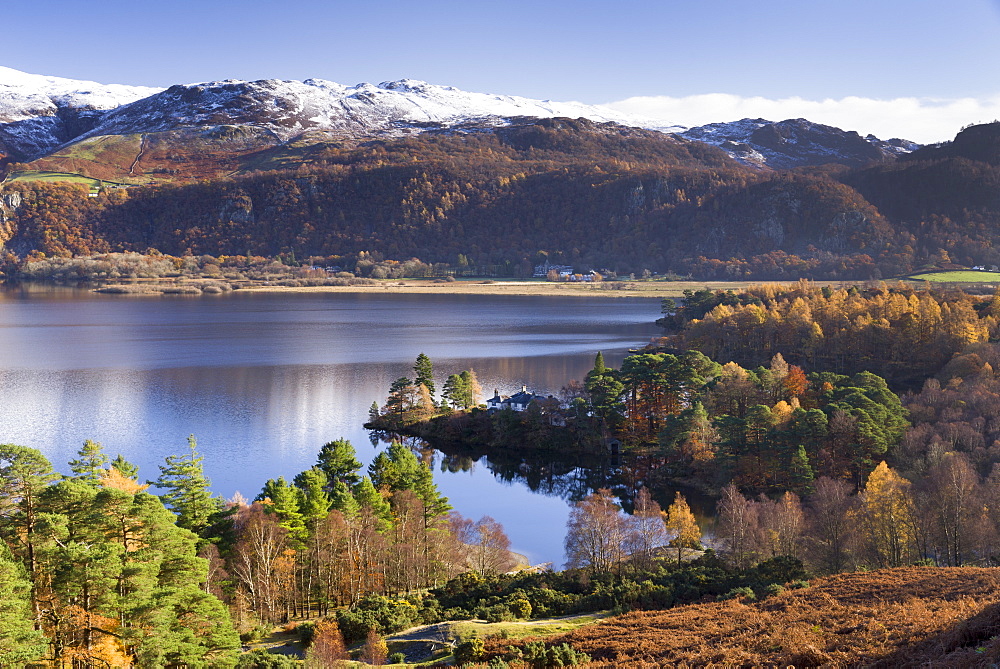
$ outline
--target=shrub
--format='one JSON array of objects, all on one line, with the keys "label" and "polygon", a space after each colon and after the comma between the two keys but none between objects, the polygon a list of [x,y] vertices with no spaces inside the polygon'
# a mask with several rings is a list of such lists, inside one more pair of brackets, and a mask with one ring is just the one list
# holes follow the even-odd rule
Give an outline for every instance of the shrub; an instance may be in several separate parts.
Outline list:
[{"label": "shrub", "polygon": [[776,596],[781,594],[785,591],[785,587],[779,584],[773,583],[767,586],[764,590],[765,597],[769,597]]},{"label": "shrub", "polygon": [[567,642],[547,649],[543,641],[533,641],[525,644],[517,654],[522,661],[534,669],[545,669],[549,667],[574,666],[580,664],[588,663],[592,660],[589,655],[575,650]]},{"label": "shrub", "polygon": [[741,597],[751,601],[756,600],[756,596],[753,590],[748,587],[737,587],[739,588],[734,588],[724,594],[718,596],[717,599],[720,601],[738,598]]},{"label": "shrub", "polygon": [[284,655],[268,653],[265,649],[258,649],[240,655],[235,669],[289,669],[300,666],[296,660]]},{"label": "shrub", "polygon": [[295,631],[299,639],[304,645],[308,645],[311,643],[315,630],[315,621],[305,621],[295,627]]},{"label": "shrub", "polygon": [[388,656],[388,664],[402,664],[406,663],[406,657],[404,653],[400,652],[396,652]]},{"label": "shrub", "polygon": [[510,600],[508,604],[509,609],[515,618],[520,619],[527,619],[531,617],[532,611],[531,603],[525,597],[515,597]]},{"label": "shrub", "polygon": [[476,636],[474,636],[456,645],[454,653],[455,663],[459,665],[474,663],[482,659],[485,652],[485,646],[483,640]]}]

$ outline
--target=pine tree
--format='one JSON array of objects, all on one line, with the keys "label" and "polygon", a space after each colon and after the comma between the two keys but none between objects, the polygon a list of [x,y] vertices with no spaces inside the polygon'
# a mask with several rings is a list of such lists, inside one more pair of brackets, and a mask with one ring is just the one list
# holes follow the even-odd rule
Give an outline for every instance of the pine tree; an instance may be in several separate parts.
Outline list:
[{"label": "pine tree", "polygon": [[406,413],[413,407],[415,388],[411,380],[405,377],[400,377],[391,384],[385,407],[385,417],[397,424],[401,424],[404,420]]},{"label": "pine tree", "polygon": [[466,408],[467,391],[465,382],[459,374],[453,374],[448,376],[442,392],[442,402],[448,405],[453,409],[457,410]]},{"label": "pine tree", "polygon": [[33,618],[38,625],[39,619],[38,589],[41,577],[38,563],[39,531],[39,497],[48,485],[59,478],[53,470],[50,462],[37,450],[11,444],[2,444],[0,448],[0,508],[5,508],[5,522],[0,525],[0,532],[18,556],[23,558],[32,587],[31,598]]},{"label": "pine tree", "polygon": [[792,489],[801,494],[807,494],[812,492],[815,475],[804,446],[799,444],[791,458],[788,468],[789,477]]},{"label": "pine tree", "polygon": [[79,458],[69,461],[70,467],[76,478],[92,485],[97,485],[109,462],[109,458],[103,451],[101,444],[88,439],[78,453]]},{"label": "pine tree", "polygon": [[139,467],[128,461],[120,454],[111,462],[111,467],[117,470],[127,478],[137,480],[139,469]]},{"label": "pine tree", "polygon": [[359,508],[363,511],[368,508],[377,519],[380,531],[385,531],[392,527],[392,511],[389,503],[375,487],[370,479],[366,475],[354,489],[354,496]]},{"label": "pine tree", "polygon": [[303,542],[307,535],[305,520],[299,502],[300,498],[296,488],[287,483],[282,476],[277,479],[269,479],[266,483],[259,499],[270,500],[270,504],[266,507],[267,512],[275,515],[278,519],[279,526],[287,530],[289,539],[294,542]]},{"label": "pine tree", "polygon": [[477,376],[474,370],[470,369],[462,372],[460,375],[465,385],[466,396],[465,398],[466,404],[464,408],[468,409],[479,404],[482,397],[482,389]]},{"label": "pine tree", "polygon": [[331,502],[330,496],[327,491],[327,478],[324,472],[316,466],[297,475],[293,481],[299,492],[299,507],[307,527],[312,527],[329,513]]},{"label": "pine tree", "polygon": [[348,519],[353,518],[357,515],[359,508],[358,502],[355,498],[350,489],[343,481],[335,481],[329,494],[330,500],[330,509],[339,511]]},{"label": "pine tree", "polygon": [[325,444],[321,449],[318,455],[317,467],[325,474],[329,485],[336,481],[341,481],[349,485],[355,485],[360,479],[358,472],[363,465],[356,458],[356,451],[352,444],[349,440],[341,438]]},{"label": "pine tree", "polygon": [[35,630],[32,620],[31,601],[30,595],[31,585],[20,563],[17,562],[4,542],[0,540],[0,667],[24,666],[44,655],[48,647],[47,641],[41,632]]},{"label": "pine tree", "polygon": [[436,391],[433,376],[433,366],[430,358],[423,353],[420,353],[417,358],[413,369],[415,373],[414,385],[419,387],[422,383],[427,388],[432,397]]},{"label": "pine tree", "polygon": [[596,375],[601,375],[606,373],[608,369],[605,364],[603,353],[599,351],[596,355],[593,369],[592,373]]},{"label": "pine tree", "polygon": [[195,437],[191,434],[188,438],[189,453],[182,456],[166,456],[166,465],[160,465],[161,476],[152,484],[167,491],[159,496],[170,510],[177,514],[177,525],[200,534],[208,526],[212,515],[221,509],[221,501],[213,497],[209,489],[210,481],[205,477],[202,463],[204,458],[197,453]]}]

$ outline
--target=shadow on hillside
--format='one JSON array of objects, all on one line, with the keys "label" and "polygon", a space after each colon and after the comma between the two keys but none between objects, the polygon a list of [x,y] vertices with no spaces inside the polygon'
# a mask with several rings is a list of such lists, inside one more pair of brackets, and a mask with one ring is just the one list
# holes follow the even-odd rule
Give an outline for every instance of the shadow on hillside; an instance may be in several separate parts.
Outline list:
[{"label": "shadow on hillside", "polygon": [[909,646],[900,649],[884,657],[865,665],[885,669],[904,667],[964,667],[995,666],[1000,656],[1000,603],[988,606],[979,613],[954,625],[946,631]]}]

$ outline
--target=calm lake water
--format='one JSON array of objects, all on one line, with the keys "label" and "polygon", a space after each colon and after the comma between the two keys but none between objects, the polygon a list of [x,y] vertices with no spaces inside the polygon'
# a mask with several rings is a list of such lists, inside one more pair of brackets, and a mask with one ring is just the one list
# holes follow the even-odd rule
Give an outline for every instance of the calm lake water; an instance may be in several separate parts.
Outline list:
[{"label": "calm lake water", "polygon": [[[400,376],[412,376],[413,361],[421,351],[433,360],[439,390],[448,374],[474,368],[486,393],[512,394],[524,384],[537,393],[556,393],[570,379],[582,380],[600,350],[610,365],[618,365],[627,352],[658,334],[659,301],[637,298],[435,296],[359,294],[234,294],[196,297],[148,297],[100,295],[77,289],[32,287],[0,291],[0,441],[40,448],[61,472],[86,438],[101,442],[112,457],[119,453],[140,466],[140,477],[155,480],[165,456],[185,452],[187,435],[195,434],[214,492],[229,498],[237,491],[252,499],[268,478],[292,476],[313,465],[321,444],[343,436],[351,440],[366,464],[377,453],[362,426],[372,401],[383,402],[390,383]],[[563,497],[532,493],[524,483],[498,481],[484,459],[469,471],[443,472],[438,458],[434,477],[457,511],[470,518],[491,515],[505,525],[514,547],[535,562],[563,562],[562,540],[569,506]]]}]

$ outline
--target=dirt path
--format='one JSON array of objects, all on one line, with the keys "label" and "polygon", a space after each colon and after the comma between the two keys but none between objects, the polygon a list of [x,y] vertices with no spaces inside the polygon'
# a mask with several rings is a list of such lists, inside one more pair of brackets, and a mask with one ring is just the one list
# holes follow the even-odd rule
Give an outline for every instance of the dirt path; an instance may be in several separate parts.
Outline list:
[{"label": "dirt path", "polygon": [[131,176],[135,176],[134,171],[137,165],[141,159],[145,151],[146,135],[141,133],[140,138],[140,149],[138,154],[130,167],[128,174]]}]

